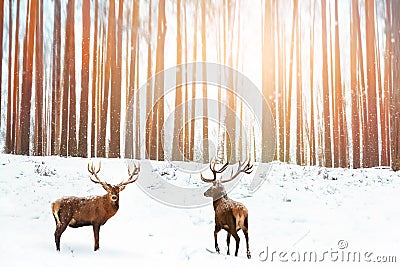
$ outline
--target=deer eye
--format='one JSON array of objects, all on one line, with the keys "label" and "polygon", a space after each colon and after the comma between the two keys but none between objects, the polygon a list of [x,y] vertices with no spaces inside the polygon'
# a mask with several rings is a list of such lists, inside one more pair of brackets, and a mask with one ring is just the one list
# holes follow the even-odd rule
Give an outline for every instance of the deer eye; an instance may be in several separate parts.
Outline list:
[{"label": "deer eye", "polygon": [[118,197],[116,195],[112,195],[111,198],[112,201],[117,201]]}]

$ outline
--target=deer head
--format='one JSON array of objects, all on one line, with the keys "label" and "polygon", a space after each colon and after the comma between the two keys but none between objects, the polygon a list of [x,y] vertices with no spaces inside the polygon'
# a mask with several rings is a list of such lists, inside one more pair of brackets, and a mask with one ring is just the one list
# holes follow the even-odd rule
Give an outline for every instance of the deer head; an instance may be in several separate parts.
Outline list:
[{"label": "deer head", "polygon": [[135,170],[131,171],[129,165],[128,168],[128,179],[125,181],[123,181],[116,185],[112,185],[101,180],[98,176],[101,166],[101,162],[98,163],[97,168],[95,167],[94,166],[93,162],[89,162],[88,165],[88,170],[91,175],[90,178],[91,181],[97,184],[100,184],[108,194],[109,200],[113,202],[118,202],[119,198],[119,192],[123,191],[128,184],[133,183],[138,179],[138,175],[140,171],[140,166],[136,166],[135,162],[134,164],[134,169]]},{"label": "deer head", "polygon": [[217,173],[222,173],[228,168],[229,162],[225,163],[221,168],[217,170],[215,166],[216,165],[215,161],[210,161],[210,166],[209,164],[210,169],[213,174],[213,179],[205,179],[201,173],[201,181],[208,183],[212,183],[212,185],[203,195],[207,197],[212,197],[214,201],[223,197],[227,195],[223,184],[232,181],[241,173],[251,174],[253,166],[248,160],[241,163],[239,160],[238,167],[236,173],[231,172],[230,178],[224,180],[220,179],[217,179]]}]

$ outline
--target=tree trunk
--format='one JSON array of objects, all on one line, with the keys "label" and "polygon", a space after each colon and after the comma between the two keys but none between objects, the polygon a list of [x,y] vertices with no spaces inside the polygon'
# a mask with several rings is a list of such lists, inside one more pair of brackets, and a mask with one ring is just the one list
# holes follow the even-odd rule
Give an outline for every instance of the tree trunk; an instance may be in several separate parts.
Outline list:
[{"label": "tree trunk", "polygon": [[[156,79],[155,90],[157,105],[157,158],[160,162],[164,160],[164,136],[163,132],[164,118],[164,77],[162,73],[157,81]],[[164,70],[164,53],[165,39],[167,27],[167,23],[165,13],[165,0],[159,0],[158,11],[159,11],[158,18],[158,34],[156,54],[156,74]]]},{"label": "tree trunk", "polygon": [[297,104],[296,117],[296,159],[297,165],[302,165],[304,161],[304,151],[303,146],[304,148],[303,131],[303,104],[302,81],[302,73],[301,50],[301,39],[300,35],[301,31],[300,29],[301,21],[298,15],[297,19],[296,36],[296,64],[297,76],[296,83],[297,87],[296,94],[297,92],[296,99]]},{"label": "tree trunk", "polygon": [[35,138],[34,154],[38,156],[42,156],[43,154],[43,105],[43,42],[43,0],[39,0],[38,7],[36,30],[36,42],[35,49],[36,47],[35,56],[36,65],[35,68],[36,72],[35,79],[35,89],[36,93],[35,98]]},{"label": "tree trunk", "polygon": [[146,131],[145,135],[146,141],[146,156],[149,160],[152,155],[152,150],[157,148],[154,145],[154,141],[152,138],[152,131],[154,127],[155,123],[153,120],[153,114],[152,116],[153,110],[153,84],[150,79],[152,76],[152,48],[151,44],[152,34],[152,0],[149,0],[149,8],[148,12],[149,16],[148,31],[149,36],[147,54],[147,79],[148,81],[146,91]]},{"label": "tree trunk", "polygon": [[328,66],[327,43],[327,36],[326,13],[326,0],[321,0],[322,18],[322,54],[323,62],[322,66],[323,100],[323,108],[324,130],[324,144],[325,166],[328,167],[332,167],[331,141],[331,136],[330,131],[331,127],[329,106],[330,106],[329,94],[328,73]]},{"label": "tree trunk", "polygon": [[[182,87],[181,85],[182,81],[183,67],[179,68],[176,73],[176,82],[175,97],[174,120],[173,138],[172,149],[172,160],[182,160],[182,153],[181,149],[182,149],[181,139],[179,138],[182,125],[183,121],[182,102]],[[176,59],[176,63],[178,66],[182,64],[182,52],[181,21],[181,0],[177,0],[177,4],[176,8],[177,12],[177,37],[176,41],[177,43],[176,52],[177,56]],[[187,50],[187,47],[184,48]]]},{"label": "tree trunk", "polygon": [[21,119],[20,123],[21,139],[21,155],[29,155],[30,149],[30,129],[31,107],[32,85],[33,60],[32,56],[34,52],[34,34],[36,23],[37,0],[32,0],[28,5],[27,12],[26,23],[26,34],[24,44],[24,54],[23,65],[22,84],[21,107],[20,117]]},{"label": "tree trunk", "polygon": [[[265,2],[264,10],[263,35],[262,64],[262,80],[263,96],[270,109],[264,105],[262,107],[262,138],[261,161],[266,162],[272,151],[268,151],[267,147],[268,136],[271,134],[270,129],[271,131],[270,125],[267,125],[268,121],[268,115],[271,110],[272,116],[276,123],[276,107],[275,100],[276,102],[275,69],[275,30],[274,32],[275,26],[275,1],[267,0]],[[277,159],[278,150],[278,146],[276,145],[274,158]]]},{"label": "tree trunk", "polygon": [[[110,101],[110,125],[111,127],[110,136],[109,157],[120,157],[120,131],[121,109],[121,82],[122,52],[122,36],[123,28],[122,30],[123,10],[123,0],[119,0],[118,17],[118,23],[116,26],[115,19],[115,13],[113,19],[113,31],[117,32],[117,35],[114,34],[114,39],[117,38],[117,47],[116,52],[112,52],[112,56],[114,57],[114,63],[111,68],[111,72],[112,74],[111,78]],[[114,45],[115,48],[115,42]]]},{"label": "tree trunk", "polygon": [[[12,153],[13,151],[12,136],[14,135],[13,130],[13,124],[16,123],[12,119],[12,115],[13,99],[17,96],[13,95],[12,86],[12,63],[13,59],[12,52],[13,23],[12,16],[12,0],[9,0],[9,48],[8,71],[8,85],[7,108],[7,117],[6,134],[5,153]],[[0,80],[1,82],[1,77]]]},{"label": "tree trunk", "polygon": [[365,154],[366,163],[366,167],[370,167],[379,165],[378,136],[377,108],[376,95],[376,77],[375,66],[376,62],[375,57],[375,15],[374,6],[375,4],[373,0],[366,0],[365,5],[366,27],[366,47],[367,69],[367,88],[366,93],[368,97],[367,106],[367,120],[368,124],[367,128],[368,142],[367,150]]},{"label": "tree trunk", "polygon": [[357,27],[359,27],[358,12],[358,4],[357,0],[352,0],[352,5],[350,33],[350,77],[351,95],[352,103],[351,101],[352,113],[352,139],[353,161],[353,168],[359,168],[361,162],[360,151],[361,146],[360,139],[360,105],[359,101],[360,97],[360,90],[358,81],[357,56]]},{"label": "tree trunk", "polygon": [[286,131],[285,136],[286,142],[285,140],[286,148],[285,155],[285,159],[288,163],[290,160],[290,144],[291,122],[291,108],[293,84],[293,67],[294,57],[293,57],[295,42],[295,31],[297,26],[298,6],[298,0],[294,0],[293,14],[292,18],[292,20],[293,18],[291,32],[292,30],[291,37],[290,59],[289,70],[289,86],[287,87],[286,100],[286,113],[285,124],[286,122],[285,129]]},{"label": "tree trunk", "polygon": [[83,1],[82,4],[82,58],[81,83],[82,92],[81,90],[80,113],[79,136],[78,156],[83,157],[88,157],[88,150],[87,152],[88,145],[88,103],[89,81],[89,71],[90,49],[90,1]]},{"label": "tree trunk", "polygon": [[[2,82],[1,84],[2,78],[2,72],[3,74],[2,68],[3,50],[3,26],[4,14],[3,16],[4,10],[4,0],[0,0],[0,117],[1,119],[2,104]],[[0,121],[0,128],[1,126],[1,120]],[[11,17],[11,14],[10,15]]]},{"label": "tree trunk", "polygon": [[93,61],[92,84],[92,93],[91,97],[92,97],[91,131],[91,157],[96,157],[96,134],[97,116],[98,105],[97,100],[98,84],[100,84],[97,79],[97,75],[98,69],[97,69],[99,53],[98,42],[99,35],[98,33],[99,29],[98,20],[98,0],[94,0],[95,4],[94,17],[94,33],[93,38],[94,42],[93,49]]},{"label": "tree trunk", "polygon": [[19,61],[20,47],[19,44],[19,30],[20,8],[20,1],[18,0],[17,1],[16,27],[15,38],[15,45],[14,68],[14,77],[13,82],[14,80],[13,94],[14,98],[13,99],[13,109],[12,113],[13,123],[12,131],[13,133],[11,137],[11,143],[13,148],[12,149],[14,153],[19,154],[20,152],[20,118],[19,113],[20,107],[19,96],[20,92],[19,85],[19,68],[20,70]]},{"label": "tree trunk", "polygon": [[[315,131],[314,133],[315,127],[315,114],[314,89],[314,36],[315,28],[314,30],[315,24],[315,9],[316,1],[314,1],[314,3],[312,13],[312,27],[310,27],[310,64],[310,119],[309,139],[310,147],[310,157],[309,161],[310,165],[315,165],[317,161],[316,160],[316,148]],[[311,2],[310,4],[310,13],[311,11]]]},{"label": "tree trunk", "polygon": [[[392,45],[391,38],[391,34],[386,34],[386,40],[384,76],[383,93],[383,109],[384,115],[382,119],[382,126],[381,126],[383,130],[382,135],[383,147],[385,147],[382,153],[382,165],[386,166],[390,166],[390,142],[391,144],[390,135],[390,125],[389,121],[390,109],[389,105],[390,97],[390,89],[392,85],[392,74],[393,76],[391,65]],[[391,0],[386,0],[386,28],[391,29],[392,25],[391,10]]]},{"label": "tree trunk", "polygon": [[391,127],[391,163],[392,169],[396,171],[400,170],[400,104],[399,106],[400,100],[400,39],[400,34],[397,29],[400,29],[400,19],[398,15],[400,12],[400,2],[396,1],[391,2],[392,31],[392,35],[394,40],[392,49],[393,53],[392,61],[393,85],[391,89],[390,104],[391,119],[390,123]]},{"label": "tree trunk", "polygon": [[[191,126],[190,133],[190,154],[189,158],[192,162],[194,159],[195,137],[195,122],[196,96],[196,84],[192,82],[192,90],[191,95],[192,93],[191,113],[191,117],[190,126]],[[194,32],[193,41],[194,42],[193,49],[193,62],[197,62],[197,43],[198,21],[198,12],[195,12],[194,17],[194,27],[193,34]],[[192,75],[194,81],[195,79],[196,81],[196,66],[194,63]],[[198,3],[196,3],[196,10],[198,10]]]},{"label": "tree trunk", "polygon": [[[208,106],[207,91],[207,84],[203,83],[202,87],[203,101],[203,128],[202,126],[203,134],[203,144],[202,148],[203,156],[203,164],[209,161],[209,151],[208,128],[208,109],[207,104]],[[202,62],[206,62],[207,58],[206,53],[207,44],[206,46],[206,13],[205,15],[206,10],[205,1],[201,1],[201,29],[202,51]],[[204,63],[202,66],[202,80],[205,81],[207,80],[207,71]]]},{"label": "tree trunk", "polygon": [[75,32],[74,28],[75,22],[74,16],[75,8],[75,0],[70,0],[71,5],[69,6],[70,18],[68,22],[70,26],[70,33],[66,39],[69,43],[69,56],[68,60],[69,74],[69,117],[68,146],[68,156],[77,156],[77,148],[76,125],[76,90],[75,67],[75,36],[74,32]]},{"label": "tree trunk", "polygon": [[[132,112],[132,118],[127,114],[126,128],[125,133],[126,140],[125,141],[125,157],[133,157],[133,144],[134,146],[133,130],[134,126],[133,121],[133,112],[134,104],[133,102],[136,97],[136,106],[137,108],[139,97],[139,93],[135,94],[136,76],[139,77],[137,74],[136,63],[138,48],[138,37],[139,15],[140,1],[133,1],[133,8],[131,36],[131,41],[130,48],[131,52],[130,59],[129,85],[127,92],[126,100],[127,106],[127,111]],[[140,142],[140,136],[136,131],[136,139],[135,137],[136,144]],[[136,124],[140,123],[139,119],[134,121]],[[136,159],[138,154],[135,149]]]},{"label": "tree trunk", "polygon": [[51,154],[54,155],[59,153],[59,135],[57,134],[59,131],[59,123],[60,101],[60,91],[61,68],[60,64],[61,56],[61,5],[60,0],[54,0],[54,20],[53,39],[52,62],[52,88],[51,121]]}]

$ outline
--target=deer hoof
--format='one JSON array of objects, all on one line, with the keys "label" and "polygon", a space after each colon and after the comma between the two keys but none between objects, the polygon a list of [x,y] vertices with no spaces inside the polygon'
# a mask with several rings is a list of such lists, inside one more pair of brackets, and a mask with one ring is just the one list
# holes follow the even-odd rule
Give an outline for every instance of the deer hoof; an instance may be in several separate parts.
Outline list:
[{"label": "deer hoof", "polygon": [[217,247],[215,248],[217,253],[220,254],[220,250],[219,247]]},{"label": "deer hoof", "polygon": [[250,259],[251,259],[251,256],[250,251],[247,251],[247,258]]}]

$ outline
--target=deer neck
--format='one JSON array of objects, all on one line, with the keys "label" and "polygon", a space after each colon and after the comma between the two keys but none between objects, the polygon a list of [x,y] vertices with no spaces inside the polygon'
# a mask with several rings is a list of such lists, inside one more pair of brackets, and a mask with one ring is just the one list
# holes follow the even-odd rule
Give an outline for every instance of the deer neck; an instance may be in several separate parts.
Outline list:
[{"label": "deer neck", "polygon": [[217,207],[222,204],[227,202],[228,200],[229,202],[229,199],[227,195],[228,194],[224,194],[223,196],[216,198],[214,198],[213,203],[214,210],[216,210]]}]

